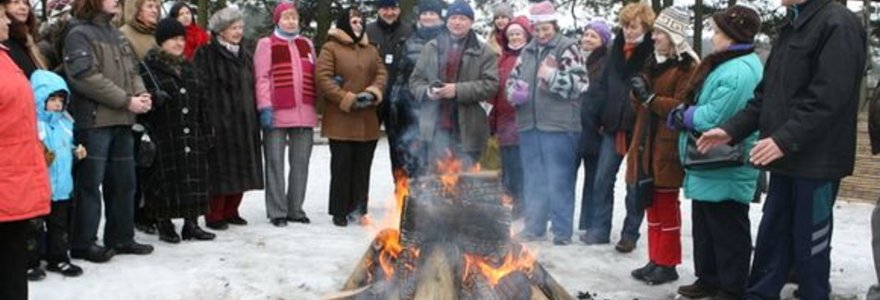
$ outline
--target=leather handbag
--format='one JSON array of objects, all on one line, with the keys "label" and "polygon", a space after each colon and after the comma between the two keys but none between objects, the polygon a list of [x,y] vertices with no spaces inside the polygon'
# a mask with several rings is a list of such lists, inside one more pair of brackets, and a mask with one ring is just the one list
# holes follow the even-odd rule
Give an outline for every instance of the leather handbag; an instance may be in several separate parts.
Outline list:
[{"label": "leather handbag", "polygon": [[[651,116],[645,123],[643,127],[644,129],[642,133],[641,142],[638,149],[637,164],[637,179],[635,189],[635,198],[638,209],[645,209],[651,206],[653,202],[654,187],[653,160],[653,142],[650,142],[654,135],[653,124],[655,119],[652,113]],[[645,166],[641,166],[642,158],[647,151],[649,165]]]},{"label": "leather handbag", "polygon": [[745,165],[745,153],[742,142],[732,146],[724,144],[711,148],[707,153],[701,153],[698,149],[696,143],[699,138],[696,132],[692,131],[688,131],[686,149],[684,158],[682,162],[682,166],[687,169],[694,170],[709,170],[733,167],[737,167]]}]

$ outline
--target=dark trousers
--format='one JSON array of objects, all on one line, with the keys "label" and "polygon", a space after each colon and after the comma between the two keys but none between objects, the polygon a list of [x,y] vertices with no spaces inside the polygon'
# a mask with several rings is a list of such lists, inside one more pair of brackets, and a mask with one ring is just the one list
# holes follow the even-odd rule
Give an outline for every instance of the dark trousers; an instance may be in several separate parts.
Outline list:
[{"label": "dark trousers", "polygon": [[514,206],[514,211],[516,215],[520,215],[525,207],[523,203],[524,199],[523,172],[520,150],[518,145],[500,146],[502,169],[502,181],[509,195],[513,198]]},{"label": "dark trousers", "polygon": [[236,217],[240,217],[238,210],[243,197],[243,193],[235,193],[237,194],[219,195],[212,195],[210,203],[210,211],[205,215],[206,222],[219,222]]},{"label": "dark trousers", "polygon": [[47,240],[47,249],[45,258],[50,263],[65,262],[69,261],[68,251],[69,247],[70,201],[65,199],[64,201],[56,201],[52,203],[52,210],[50,215],[46,218]]},{"label": "dark trousers", "polygon": [[102,198],[105,209],[106,221],[103,238],[105,247],[133,241],[134,237],[133,223],[135,183],[134,142],[130,126],[114,126],[93,129],[87,129],[77,132],[78,140],[84,144],[89,154],[87,158],[80,162],[75,175],[75,181],[77,200],[71,244],[71,248],[84,249],[95,243],[101,216]]},{"label": "dark trousers", "polygon": [[145,178],[150,168],[142,168],[138,167],[136,170],[136,181],[137,183],[135,192],[135,196],[133,200],[134,209],[134,220],[136,224],[146,225],[150,225],[155,223],[157,221],[147,216],[147,214],[144,208],[144,199],[142,186],[145,185],[141,178]]},{"label": "dark trousers", "polygon": [[749,278],[748,299],[779,299],[781,290],[792,268],[796,269],[800,299],[810,300],[817,299],[829,299],[831,290],[829,281],[831,241],[833,229],[833,204],[837,196],[840,180],[820,180],[801,178],[771,173],[769,189],[757,238],[752,271]]},{"label": "dark trousers", "polygon": [[695,273],[700,284],[717,289],[727,295],[741,300],[745,294],[752,248],[749,215],[749,205],[734,201],[711,202],[692,200],[692,223]]},{"label": "dark trousers", "polygon": [[45,246],[45,230],[43,217],[37,217],[26,221],[26,225],[25,232],[26,238],[27,264],[28,268],[36,268],[40,266]]},{"label": "dark trousers", "polygon": [[344,217],[352,213],[363,215],[367,214],[368,197],[370,178],[370,172],[377,141],[362,142],[334,140],[330,139],[331,161],[331,178],[329,198],[329,214],[338,217]]},{"label": "dark trousers", "polygon": [[584,170],[584,178],[582,191],[581,208],[581,213],[579,218],[578,229],[581,230],[587,230],[590,225],[590,216],[596,215],[593,211],[594,207],[591,203],[590,197],[592,197],[593,187],[597,170],[599,156],[594,153],[584,153],[581,159]]},{"label": "dark trousers", "polygon": [[16,221],[12,222],[0,222],[0,299],[7,300],[28,300],[28,283],[26,278],[27,268],[27,254],[26,245],[28,221]]}]

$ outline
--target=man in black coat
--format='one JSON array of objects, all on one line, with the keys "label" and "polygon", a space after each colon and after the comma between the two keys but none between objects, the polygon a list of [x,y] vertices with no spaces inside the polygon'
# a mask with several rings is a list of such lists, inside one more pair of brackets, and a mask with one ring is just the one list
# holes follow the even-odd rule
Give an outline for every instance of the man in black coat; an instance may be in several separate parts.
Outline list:
[{"label": "man in black coat", "polygon": [[[866,297],[866,300],[880,300],[880,200],[879,198],[872,213],[871,221],[872,227],[872,246],[875,270],[878,280],[878,284],[871,287]],[[880,94],[876,89],[880,89],[880,86],[875,89],[875,94],[871,101],[869,113],[869,127],[870,139],[872,147],[872,154],[876,155],[880,153]]]},{"label": "man in black coat", "polygon": [[385,89],[383,99],[389,100],[381,102],[378,112],[380,121],[384,126],[389,142],[389,147],[392,164],[392,172],[395,172],[395,180],[399,179],[400,174],[398,170],[402,171],[406,161],[406,148],[401,138],[411,124],[405,120],[401,120],[401,112],[399,100],[391,95],[392,90],[398,77],[399,67],[399,62],[405,52],[405,42],[412,32],[412,26],[402,23],[400,19],[401,11],[397,0],[380,0],[376,2],[379,14],[377,21],[367,25],[366,32],[369,39],[379,50],[388,72],[388,82]]},{"label": "man in black coat", "polygon": [[830,244],[833,228],[832,210],[841,179],[852,174],[855,158],[856,126],[861,78],[865,69],[866,33],[858,17],[841,4],[830,0],[782,0],[790,12],[788,22],[782,28],[768,60],[763,79],[749,105],[723,125],[704,134],[699,142],[700,151],[704,151],[718,144],[736,144],[759,129],[760,137],[750,154],[750,162],[760,168],[770,171],[771,180],[756,243],[755,254],[748,290],[748,299],[777,299],[791,268],[797,269],[800,299],[829,299]]}]

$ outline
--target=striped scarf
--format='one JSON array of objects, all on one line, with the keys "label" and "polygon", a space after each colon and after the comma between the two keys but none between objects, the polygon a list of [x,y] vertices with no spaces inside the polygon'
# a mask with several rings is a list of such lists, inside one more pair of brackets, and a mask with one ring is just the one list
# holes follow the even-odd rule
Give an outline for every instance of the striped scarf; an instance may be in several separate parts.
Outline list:
[{"label": "striped scarf", "polygon": [[314,56],[311,45],[307,40],[296,37],[292,38],[296,51],[296,63],[289,47],[290,40],[283,37],[275,33],[271,37],[271,77],[273,85],[273,95],[272,99],[273,107],[277,109],[287,109],[296,107],[298,98],[302,104],[314,105],[316,96],[314,76]]}]

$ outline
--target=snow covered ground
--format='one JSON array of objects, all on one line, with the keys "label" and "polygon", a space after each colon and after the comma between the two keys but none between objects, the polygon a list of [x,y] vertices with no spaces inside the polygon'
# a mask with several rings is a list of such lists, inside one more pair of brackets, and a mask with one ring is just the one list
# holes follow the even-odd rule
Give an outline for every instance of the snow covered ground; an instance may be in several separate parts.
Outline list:
[{"label": "snow covered ground", "polygon": [[[317,299],[340,288],[371,240],[373,231],[357,226],[342,228],[333,226],[326,212],[329,187],[329,149],[327,145],[316,145],[313,153],[306,209],[313,223],[309,225],[293,224],[285,228],[274,228],[265,217],[263,191],[247,193],[242,206],[242,215],[252,224],[218,233],[218,239],[212,242],[184,242],[175,246],[160,242],[156,236],[138,234],[137,240],[156,245],[156,251],[150,256],[116,256],[106,264],[94,264],[76,260],[86,271],[81,278],[68,279],[52,273],[44,281],[30,284],[31,300],[96,299],[164,300],[185,299]],[[682,278],[676,283],[657,286],[647,286],[630,278],[629,272],[647,261],[645,238],[641,239],[637,249],[632,254],[617,254],[612,245],[586,246],[577,242],[569,246],[553,246],[549,241],[529,244],[530,248],[537,250],[540,262],[574,295],[580,291],[595,293],[599,299],[670,299],[679,285],[694,281],[691,251],[690,204],[685,199],[682,203],[684,264],[678,268]],[[874,279],[870,248],[870,212],[873,206],[855,203],[839,203],[835,210],[835,235],[833,241],[832,285],[837,299],[864,299],[864,294]],[[379,143],[373,169],[370,210],[376,220],[386,213],[386,203],[393,198],[387,145],[384,140]],[[614,225],[612,241],[616,241],[623,215],[623,182],[618,180]],[[751,214],[754,232],[761,215],[760,206],[752,205]]]}]

